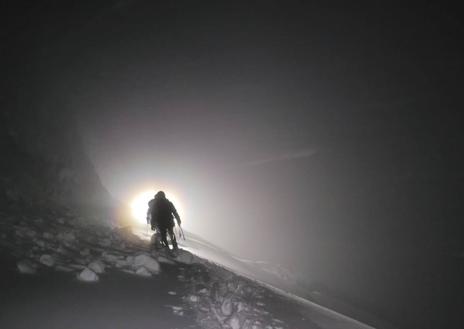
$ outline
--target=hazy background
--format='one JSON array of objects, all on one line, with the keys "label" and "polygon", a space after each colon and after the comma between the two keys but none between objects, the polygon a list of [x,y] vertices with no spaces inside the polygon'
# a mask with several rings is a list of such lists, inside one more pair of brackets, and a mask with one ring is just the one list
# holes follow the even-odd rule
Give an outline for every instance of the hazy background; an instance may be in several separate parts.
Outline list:
[{"label": "hazy background", "polygon": [[121,202],[129,202],[138,192],[159,186],[174,191],[183,204],[185,227],[242,257],[269,260],[292,268],[306,284],[323,283],[343,298],[403,326],[435,327],[445,320],[455,323],[462,298],[463,250],[461,230],[463,184],[462,131],[462,22],[453,7],[433,4],[410,8],[378,5],[328,6],[306,2],[284,3],[264,1],[237,3],[122,1],[82,2],[70,8],[52,0],[38,5],[10,8],[18,37],[12,44],[14,61],[21,63],[19,74],[46,103],[62,108],[77,124],[86,151],[108,191]]}]

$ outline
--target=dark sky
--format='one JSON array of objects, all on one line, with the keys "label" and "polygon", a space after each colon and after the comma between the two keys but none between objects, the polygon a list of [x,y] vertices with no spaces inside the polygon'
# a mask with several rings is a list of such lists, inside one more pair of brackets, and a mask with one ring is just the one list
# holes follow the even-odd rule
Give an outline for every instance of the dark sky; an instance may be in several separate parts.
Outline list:
[{"label": "dark sky", "polygon": [[52,104],[54,99],[76,118],[87,151],[107,189],[118,199],[127,202],[139,188],[159,184],[173,188],[184,203],[186,227],[245,257],[270,259],[299,268],[308,277],[321,275],[337,281],[338,272],[347,270],[359,283],[381,251],[387,268],[406,250],[458,240],[453,234],[457,226],[464,173],[462,164],[462,21],[455,7],[425,1],[421,6],[397,6],[370,1],[363,4],[298,1],[292,2],[259,1],[235,2],[123,1],[79,2],[71,7],[60,1],[46,1],[39,5],[10,8],[9,29],[3,29],[7,61],[23,64],[18,75],[34,82],[35,92]]}]

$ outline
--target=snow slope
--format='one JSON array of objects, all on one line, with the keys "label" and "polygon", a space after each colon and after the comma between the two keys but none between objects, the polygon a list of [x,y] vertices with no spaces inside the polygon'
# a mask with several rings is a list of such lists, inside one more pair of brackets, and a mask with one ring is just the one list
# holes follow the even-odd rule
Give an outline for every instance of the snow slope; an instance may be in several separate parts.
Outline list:
[{"label": "snow slope", "polygon": [[[198,236],[189,232],[184,232],[186,236],[186,240],[180,240],[179,245],[183,248],[202,258],[226,268],[233,272],[257,282],[261,285],[266,287],[286,299],[298,304],[297,308],[301,308],[301,312],[307,316],[316,324],[321,328],[360,328],[367,329],[372,327],[361,322],[305,299],[297,296],[291,292],[302,288],[299,285],[297,280],[291,272],[278,264],[273,264],[266,261],[256,261],[240,258],[212,244]],[[134,230],[137,235],[146,240],[151,237],[151,233],[144,229]]]},{"label": "snow slope", "polygon": [[132,234],[131,230],[99,225],[70,213],[57,215],[53,212],[39,216],[0,213],[0,258],[2,266],[0,308],[0,328],[171,328],[240,329],[370,328],[361,323],[271,286],[256,281],[259,274],[252,263],[239,260],[189,233],[181,251],[175,254],[151,249],[148,241]]}]

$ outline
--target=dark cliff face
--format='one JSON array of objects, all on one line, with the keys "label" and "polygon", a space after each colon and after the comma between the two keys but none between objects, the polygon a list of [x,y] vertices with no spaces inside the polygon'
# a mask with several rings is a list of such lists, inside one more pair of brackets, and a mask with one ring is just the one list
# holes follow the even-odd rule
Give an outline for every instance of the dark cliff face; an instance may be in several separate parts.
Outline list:
[{"label": "dark cliff face", "polygon": [[63,206],[77,210],[93,209],[98,210],[107,209],[115,203],[102,185],[91,163],[83,150],[74,120],[68,109],[71,96],[75,91],[68,78],[68,70],[71,70],[70,57],[74,50],[65,51],[66,47],[76,43],[77,33],[91,17],[99,13],[98,9],[107,2],[93,9],[85,6],[80,10],[68,8],[69,3],[65,2],[59,4],[47,1],[38,5],[32,5],[22,1],[8,3],[2,15],[2,53],[0,57],[0,67],[2,74],[0,81],[0,209],[15,207],[19,209],[30,207],[54,208]]},{"label": "dark cliff face", "polygon": [[72,118],[59,104],[45,106],[39,99],[32,97],[19,100],[16,96],[8,100],[3,99],[1,116],[0,141],[1,160],[0,165],[0,201],[3,207],[65,207],[78,210],[99,210],[108,209],[112,206],[113,202],[109,194],[102,185],[98,176],[83,149]]}]

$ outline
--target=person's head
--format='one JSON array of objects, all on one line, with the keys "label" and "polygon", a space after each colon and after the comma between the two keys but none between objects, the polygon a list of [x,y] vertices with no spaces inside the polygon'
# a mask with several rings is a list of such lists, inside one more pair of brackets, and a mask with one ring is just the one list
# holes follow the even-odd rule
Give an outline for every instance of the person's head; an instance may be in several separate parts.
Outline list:
[{"label": "person's head", "polygon": [[155,198],[156,199],[162,199],[166,198],[165,193],[162,191],[160,191],[156,193]]}]

